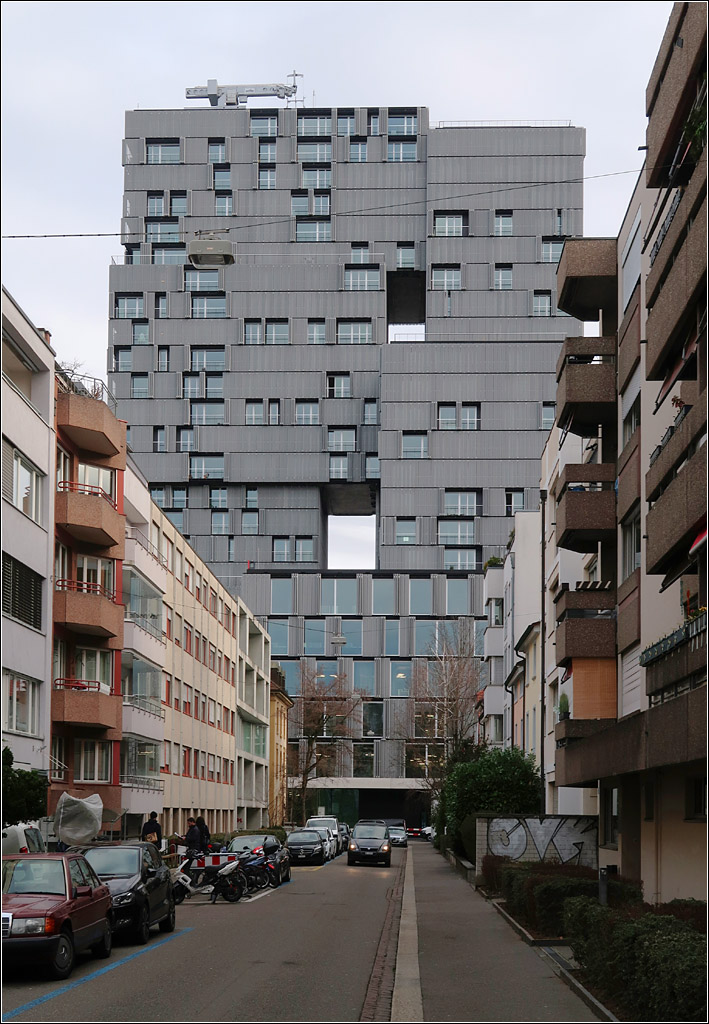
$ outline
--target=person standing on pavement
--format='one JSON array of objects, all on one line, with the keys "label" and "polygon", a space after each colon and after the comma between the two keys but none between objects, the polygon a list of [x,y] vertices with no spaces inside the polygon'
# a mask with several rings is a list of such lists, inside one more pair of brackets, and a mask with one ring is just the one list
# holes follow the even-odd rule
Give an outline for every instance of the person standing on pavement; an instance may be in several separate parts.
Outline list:
[{"label": "person standing on pavement", "polygon": [[162,842],[162,831],[161,826],[158,820],[158,812],[152,811],[148,819],[142,827],[141,836],[141,840],[153,843],[160,850]]},{"label": "person standing on pavement", "polygon": [[211,837],[207,826],[205,820],[202,816],[198,816],[196,820],[196,826],[199,830],[201,839],[201,845],[200,849],[204,852],[208,852]]},{"label": "person standing on pavement", "polygon": [[188,851],[188,856],[191,850],[197,853],[201,852],[202,846],[202,840],[201,833],[197,826],[195,819],[192,817],[187,818],[187,831],[184,837],[184,841]]}]

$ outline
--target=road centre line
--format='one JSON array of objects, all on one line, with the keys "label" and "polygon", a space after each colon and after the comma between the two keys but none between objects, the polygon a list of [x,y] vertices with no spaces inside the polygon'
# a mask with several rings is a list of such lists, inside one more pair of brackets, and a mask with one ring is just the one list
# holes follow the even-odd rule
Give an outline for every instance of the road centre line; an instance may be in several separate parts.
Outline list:
[{"label": "road centre line", "polygon": [[129,955],[85,976],[12,1010],[2,1015],[2,1021],[10,1020],[29,1010],[41,1005],[123,965],[141,956],[158,948],[164,944],[185,935],[194,929],[186,927],[179,932],[168,936],[147,946],[143,949]]},{"label": "road centre line", "polygon": [[394,987],[391,1012],[391,1021],[419,1022],[424,1020],[418,956],[418,934],[413,861],[413,850],[408,850],[407,855],[403,897],[399,931]]}]

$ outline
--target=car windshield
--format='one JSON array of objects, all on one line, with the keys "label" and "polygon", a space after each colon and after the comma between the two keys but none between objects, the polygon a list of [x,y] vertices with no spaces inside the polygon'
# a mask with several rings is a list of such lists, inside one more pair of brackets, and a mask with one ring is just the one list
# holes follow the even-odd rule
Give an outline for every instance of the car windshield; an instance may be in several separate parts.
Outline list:
[{"label": "car windshield", "polygon": [[287,841],[288,845],[294,845],[313,844],[319,842],[321,836],[313,830],[311,831],[303,831],[291,833],[288,837]]},{"label": "car windshield", "polygon": [[387,830],[386,826],[378,825],[356,825],[352,836],[357,839],[385,839],[387,836]]},{"label": "car windshield", "polygon": [[97,847],[82,851],[84,855],[100,878],[129,877],[138,873],[140,869],[140,849],[133,847]]},{"label": "car windshield", "polygon": [[404,829],[399,827],[390,827],[389,831],[391,836],[404,837],[406,834]]},{"label": "car windshield", "polygon": [[246,851],[252,851],[258,848],[262,848],[265,840],[269,837],[262,835],[257,836],[246,836],[236,837],[229,843],[229,852]]},{"label": "car windshield", "polygon": [[313,831],[317,832],[321,837],[322,839],[327,840],[329,839],[329,830],[324,827],[322,828],[314,828]]},{"label": "car windshield", "polygon": [[29,859],[3,861],[3,882],[2,891],[6,894],[46,894],[66,896],[66,880],[63,860],[50,860],[44,861],[34,857]]},{"label": "car windshield", "polygon": [[308,820],[307,827],[320,828],[324,827],[331,828],[334,826],[334,818],[313,818]]}]

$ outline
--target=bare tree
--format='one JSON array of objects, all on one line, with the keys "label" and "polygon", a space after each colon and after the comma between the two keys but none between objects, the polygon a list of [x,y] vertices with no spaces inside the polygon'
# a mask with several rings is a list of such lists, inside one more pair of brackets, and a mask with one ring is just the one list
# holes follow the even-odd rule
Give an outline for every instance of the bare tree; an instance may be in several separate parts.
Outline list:
[{"label": "bare tree", "polygon": [[293,697],[294,707],[289,711],[290,735],[298,735],[300,743],[289,745],[289,775],[298,778],[297,791],[303,823],[307,819],[306,802],[308,786],[313,778],[336,775],[338,749],[342,740],[353,736],[357,713],[361,706],[361,695],[353,692],[347,676],[342,673],[326,677],[303,661],[301,665],[301,686],[299,695]]},{"label": "bare tree", "polygon": [[407,768],[424,778],[433,797],[439,798],[448,765],[465,758],[471,747],[475,745],[478,716],[478,697],[481,686],[480,660],[475,651],[475,623],[471,618],[452,622],[438,622],[426,655],[427,661],[417,663],[413,673],[412,691],[415,701],[413,712],[413,727],[407,746]]}]

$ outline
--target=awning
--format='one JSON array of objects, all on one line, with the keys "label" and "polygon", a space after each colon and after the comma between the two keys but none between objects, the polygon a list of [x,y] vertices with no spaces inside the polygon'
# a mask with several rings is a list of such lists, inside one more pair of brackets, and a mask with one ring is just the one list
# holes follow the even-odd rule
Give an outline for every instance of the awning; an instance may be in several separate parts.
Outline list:
[{"label": "awning", "polygon": [[686,557],[679,562],[678,566],[673,567],[665,576],[658,592],[662,593],[681,577],[690,573],[696,573],[696,557],[690,553]]},{"label": "awning", "polygon": [[688,361],[695,355],[697,347],[697,333],[695,332],[692,339],[686,342],[679,357],[666,375],[655,404],[655,408],[653,414],[657,412],[667,396],[669,392],[680,377]]},{"label": "awning", "polygon": [[698,535],[690,548],[689,553],[690,556],[694,556],[703,545],[706,544],[707,538],[707,528],[704,528]]}]

